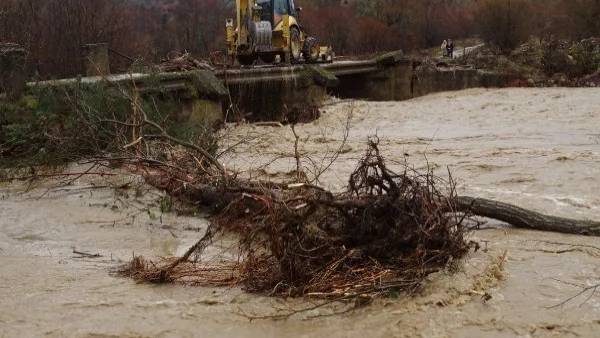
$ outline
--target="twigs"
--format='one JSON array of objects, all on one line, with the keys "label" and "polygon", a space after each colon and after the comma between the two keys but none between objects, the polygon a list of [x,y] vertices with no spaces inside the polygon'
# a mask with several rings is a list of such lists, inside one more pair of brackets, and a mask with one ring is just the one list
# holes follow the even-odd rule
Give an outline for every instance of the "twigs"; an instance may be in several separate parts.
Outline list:
[{"label": "twigs", "polygon": [[165,274],[167,274],[178,265],[182,262],[187,261],[190,256],[194,253],[201,254],[204,249],[211,243],[214,233],[213,227],[209,227],[206,232],[204,236],[194,245],[188,249],[184,255],[167,267],[164,271]]},{"label": "twigs", "polygon": [[551,245],[566,246],[572,248],[581,248],[592,249],[600,251],[600,247],[598,246],[589,245],[583,244],[578,244],[562,242],[553,241],[541,240],[536,240],[535,242],[548,244]]},{"label": "twigs", "polygon": [[156,123],[152,121],[148,120],[146,116],[144,116],[144,122],[158,130],[161,134],[149,135],[145,135],[145,137],[150,138],[162,138],[182,146],[196,151],[203,155],[207,160],[215,166],[224,177],[226,177],[227,173],[225,169],[219,161],[204,149],[192,143],[181,140],[174,137],[168,134],[165,129],[160,126]]},{"label": "twigs", "polygon": [[[227,177],[227,173],[225,169],[222,165],[216,158],[203,148],[202,148],[197,145],[190,142],[187,142],[172,136],[161,126],[157,123],[149,119],[145,111],[136,98],[137,90],[134,90],[134,97],[132,98],[126,91],[119,87],[118,88],[122,95],[128,98],[134,107],[135,116],[139,112],[142,118],[139,124],[135,118],[133,123],[129,124],[119,121],[110,121],[117,124],[128,125],[135,129],[140,128],[138,133],[134,134],[133,140],[137,138],[135,136],[143,138],[159,138],[167,140],[173,143],[195,151],[203,155],[204,158],[216,167],[225,179]],[[141,135],[141,127],[144,125],[149,125],[159,132],[158,134],[149,134]]]},{"label": "twigs", "polygon": [[562,307],[569,302],[574,299],[588,292],[590,293],[583,302],[578,305],[581,306],[588,302],[591,298],[597,291],[600,286],[600,283],[588,286],[583,286],[573,283],[563,281],[555,278],[551,278],[551,279],[561,283],[567,284],[576,286],[582,289],[581,291],[572,296],[571,296],[557,304],[547,308],[553,308]]},{"label": "twigs", "polygon": [[103,256],[97,253],[93,254],[75,250],[75,248],[73,248],[73,253],[78,255],[80,256],[75,258],[99,258]]},{"label": "twigs", "polygon": [[292,131],[295,138],[294,145],[294,156],[296,163],[296,178],[299,183],[301,180],[301,161],[299,152],[298,148],[299,140],[299,136],[296,132],[294,123],[292,123],[291,126]]},{"label": "twigs", "polygon": [[[595,246],[591,245],[579,244],[567,243],[563,242],[549,241],[535,240],[536,246],[533,248],[528,248],[524,250],[529,251],[536,251],[546,253],[556,254],[560,254],[576,252],[580,252],[589,255],[593,257],[600,257],[600,247]],[[537,244],[547,244],[551,248],[539,248]]]},{"label": "twigs", "polygon": [[330,156],[329,161],[325,164],[321,161],[321,167],[316,170],[314,177],[311,181],[311,183],[318,183],[321,176],[324,173],[329,169],[342,153],[346,145],[350,132],[350,126],[354,113],[354,103],[353,103],[344,122],[342,127],[342,140],[338,148],[334,152],[332,156]]},{"label": "twigs", "polygon": [[[280,310],[277,314],[263,315],[250,315],[245,313],[242,309],[238,309],[240,315],[250,320],[250,321],[255,320],[265,319],[278,320],[286,319],[294,315],[318,309],[333,303],[343,301],[348,299],[348,297],[340,297],[325,301],[324,301],[314,305],[300,309],[295,309],[288,307],[282,311]],[[347,312],[355,309],[357,307],[351,307],[350,309],[342,311],[341,313]],[[339,314],[340,312],[335,313]]]},{"label": "twigs", "polygon": [[38,173],[29,176],[11,177],[11,179],[22,180],[24,180],[34,178],[46,178],[57,177],[76,176],[80,177],[84,175],[89,175],[108,176],[119,175],[115,173],[110,173],[101,171],[95,172],[97,171],[93,171],[91,172],[78,172],[64,173],[42,174],[38,174]]},{"label": "twigs", "polygon": [[[406,169],[401,174],[390,171],[378,151],[376,139],[372,141],[366,154],[351,177],[348,192],[340,194],[333,194],[313,184],[262,184],[231,179],[227,185],[211,185],[170,169],[172,179],[163,175],[159,186],[193,202],[211,206],[215,216],[212,224],[203,238],[187,251],[183,257],[156,265],[137,259],[122,270],[138,280],[157,283],[172,281],[214,286],[215,281],[243,285],[246,290],[281,296],[302,296],[332,299],[352,299],[358,297],[364,300],[388,294],[414,292],[427,274],[442,269],[449,259],[461,257],[469,248],[464,238],[466,230],[446,213],[449,197],[434,185],[445,183],[430,173],[422,174]],[[240,261],[227,265],[228,276],[223,275],[223,266],[200,260],[191,267],[189,257],[213,244],[212,239],[216,231],[237,233],[241,252]]]},{"label": "twigs", "polygon": [[[117,90],[120,95],[128,101],[132,108],[131,118],[127,120],[121,120],[114,118],[107,118],[95,108],[87,104],[82,100],[78,103],[88,111],[87,116],[102,129],[104,124],[109,124],[114,125],[113,140],[120,140],[124,144],[119,147],[122,151],[132,147],[134,148],[135,156],[140,159],[148,158],[150,154],[143,154],[139,143],[152,139],[161,139],[167,141],[172,144],[181,146],[191,151],[199,153],[205,160],[217,169],[224,179],[227,179],[227,172],[220,162],[208,151],[202,147],[194,143],[182,140],[169,134],[163,126],[149,118],[147,113],[143,106],[139,94],[132,75],[132,84],[133,90],[131,93],[117,84],[112,82],[113,87]],[[130,137],[126,136],[122,131],[119,131],[119,127],[128,127],[131,131]],[[154,133],[149,133],[144,130],[145,126],[149,126]],[[149,147],[146,142],[147,151]],[[155,107],[157,103],[153,102]]]}]

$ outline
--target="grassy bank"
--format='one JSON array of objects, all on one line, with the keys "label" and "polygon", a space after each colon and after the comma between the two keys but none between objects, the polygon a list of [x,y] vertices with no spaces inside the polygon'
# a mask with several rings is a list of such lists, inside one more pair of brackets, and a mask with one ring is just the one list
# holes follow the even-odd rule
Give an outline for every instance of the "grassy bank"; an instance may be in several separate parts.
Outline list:
[{"label": "grassy bank", "polygon": [[[189,95],[165,90],[157,79],[149,77],[144,84],[144,91],[106,81],[94,83],[84,83],[80,81],[31,85],[21,96],[13,100],[0,100],[0,168],[25,167],[33,165],[56,165],[91,156],[116,157],[131,156],[140,152],[147,152],[152,140],[143,137],[148,133],[156,133],[156,128],[145,125],[144,119],[155,122],[168,133],[178,138],[198,145],[212,152],[216,151],[217,145],[212,133],[211,124],[205,121],[194,121],[190,116],[191,104],[197,97],[195,89],[183,88],[189,91]],[[128,143],[134,142],[139,138],[143,138],[134,145],[123,148]]]}]

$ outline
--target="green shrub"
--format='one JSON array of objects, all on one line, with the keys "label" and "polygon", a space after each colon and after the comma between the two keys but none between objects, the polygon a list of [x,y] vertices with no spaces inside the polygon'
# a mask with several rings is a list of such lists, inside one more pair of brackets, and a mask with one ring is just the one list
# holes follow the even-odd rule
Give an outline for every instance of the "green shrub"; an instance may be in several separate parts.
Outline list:
[{"label": "green shrub", "polygon": [[[0,102],[0,167],[19,165],[19,162],[31,164],[63,163],[79,158],[100,154],[107,156],[135,150],[122,148],[124,144],[131,141],[133,130],[131,125],[114,122],[121,121],[130,124],[134,123],[133,114],[134,93],[129,89],[123,89],[107,83],[86,84],[79,81],[67,84],[55,85],[36,85],[31,87],[26,96],[18,102]],[[217,149],[217,142],[210,126],[177,121],[175,112],[178,104],[176,97],[162,91],[158,88],[138,95],[136,99],[137,107],[147,113],[148,119],[158,123],[173,136],[195,144],[214,154]],[[144,133],[150,134],[158,133],[149,126],[144,126]],[[141,121],[142,115],[138,113],[137,122]]]},{"label": "green shrub", "polygon": [[568,50],[568,54],[573,61],[572,76],[578,77],[594,73],[600,68],[600,50],[594,44],[588,43],[587,44],[585,39],[584,41],[575,44]]},{"label": "green shrub", "polygon": [[556,73],[570,74],[572,67],[573,63],[566,50],[559,42],[552,42],[545,48],[542,57],[542,69],[546,75],[550,76]]}]

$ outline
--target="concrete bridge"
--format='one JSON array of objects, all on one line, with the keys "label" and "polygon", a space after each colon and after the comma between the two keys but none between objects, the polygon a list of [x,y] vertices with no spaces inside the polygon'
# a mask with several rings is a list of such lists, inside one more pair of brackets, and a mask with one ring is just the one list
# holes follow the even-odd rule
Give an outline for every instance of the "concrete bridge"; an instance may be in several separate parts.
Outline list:
[{"label": "concrete bridge", "polygon": [[404,100],[412,97],[411,88],[412,62],[403,58],[401,51],[384,54],[372,60],[354,61],[337,61],[333,63],[309,65],[273,66],[262,66],[250,68],[219,70],[215,72],[215,76],[227,89],[233,104],[242,109],[246,117],[255,120],[282,120],[284,112],[308,110],[318,107],[320,102],[329,95],[345,98],[357,98],[371,100]]},{"label": "concrete bridge", "polygon": [[201,119],[215,120],[220,119],[232,109],[246,119],[279,121],[283,119],[285,113],[297,113],[303,110],[315,109],[328,95],[335,95],[343,98],[352,97],[374,100],[400,100],[410,98],[411,63],[404,59],[401,51],[382,54],[373,60],[355,61],[337,61],[333,63],[308,65],[271,65],[213,70],[201,70],[167,73],[140,73],[85,77],[28,83],[29,86],[72,85],[77,83],[92,84],[105,83],[109,85],[124,87],[134,86],[143,93],[169,92],[172,99],[178,100],[185,114],[193,116],[195,120]]},{"label": "concrete bridge", "polygon": [[216,121],[235,113],[237,118],[259,121],[281,121],[289,114],[296,114],[316,109],[329,94],[340,97],[382,101],[398,101],[438,91],[460,89],[479,86],[504,86],[510,79],[476,70],[438,67],[406,59],[401,51],[383,53],[371,60],[353,61],[337,61],[327,64],[305,65],[274,65],[214,70],[200,70],[170,73],[141,73],[86,77],[31,83],[27,86],[66,85],[77,83],[94,84],[103,83],[108,86],[134,86],[145,95],[154,95],[159,99],[175,100],[181,109],[180,116],[187,116],[193,120]]}]

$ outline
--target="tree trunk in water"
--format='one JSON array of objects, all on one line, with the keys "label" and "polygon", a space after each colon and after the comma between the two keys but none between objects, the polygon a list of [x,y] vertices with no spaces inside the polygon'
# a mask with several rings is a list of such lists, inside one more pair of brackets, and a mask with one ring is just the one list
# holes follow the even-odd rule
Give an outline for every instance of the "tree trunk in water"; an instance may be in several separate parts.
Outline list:
[{"label": "tree trunk in water", "polygon": [[482,198],[475,198],[467,196],[458,196],[456,199],[457,211],[467,212],[468,211],[475,215],[495,219],[508,223],[516,227],[523,228],[573,234],[600,236],[600,222],[596,222],[587,220],[578,220],[546,215],[522,208],[510,204]]},{"label": "tree trunk in water", "polygon": [[[455,209],[447,211],[456,212],[469,212],[477,216],[490,218],[511,224],[516,227],[529,229],[581,235],[600,236],[600,222],[587,220],[579,220],[546,215],[510,204],[483,198],[477,198],[466,196],[457,196],[455,200]],[[176,189],[180,194],[184,195],[187,200],[199,205],[210,207],[216,210],[222,209],[236,199],[243,197],[243,192],[260,195],[270,190],[262,190],[250,187],[239,187],[235,189],[227,189],[205,184],[198,184],[185,187],[181,186]],[[357,205],[362,206],[369,201],[349,199],[333,201],[328,196],[314,197],[317,203],[325,203],[332,207]],[[163,189],[168,189],[158,184],[154,184]]]}]

